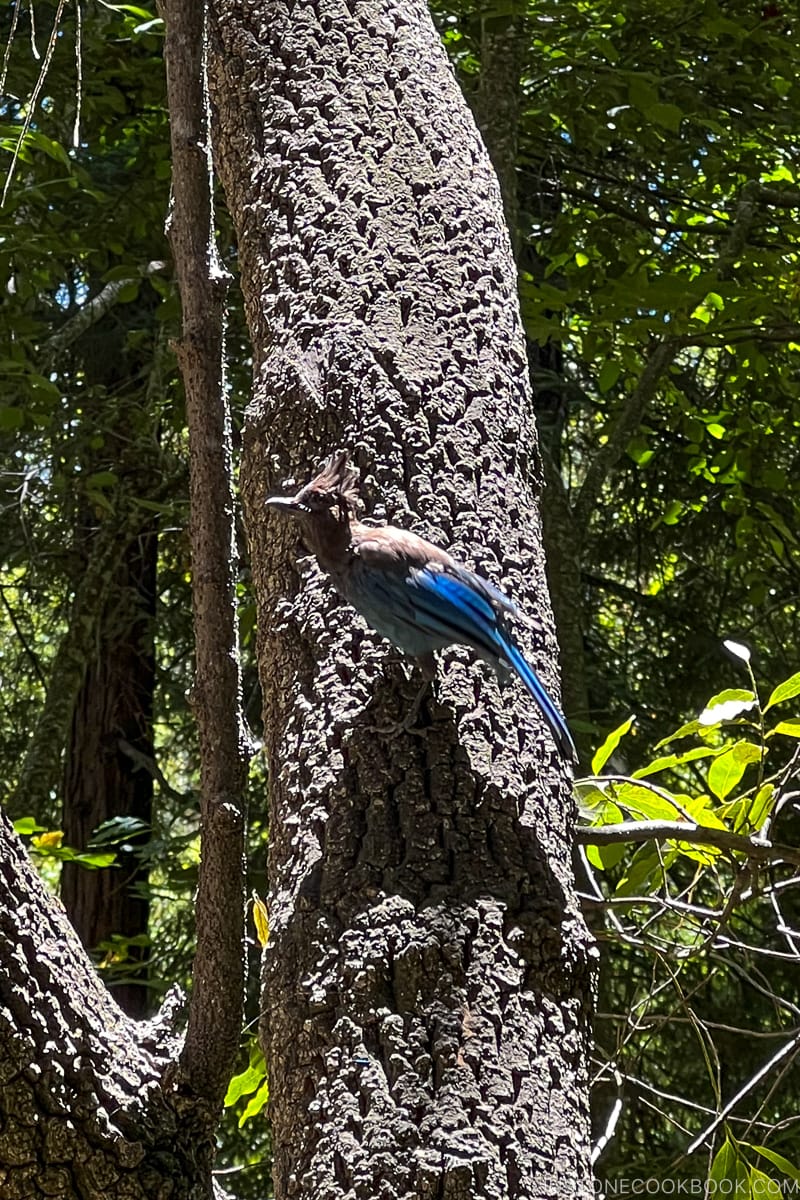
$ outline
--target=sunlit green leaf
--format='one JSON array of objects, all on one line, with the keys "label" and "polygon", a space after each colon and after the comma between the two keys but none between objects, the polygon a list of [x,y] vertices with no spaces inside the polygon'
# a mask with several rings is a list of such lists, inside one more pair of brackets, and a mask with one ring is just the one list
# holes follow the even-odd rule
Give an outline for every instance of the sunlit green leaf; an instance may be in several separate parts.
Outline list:
[{"label": "sunlit green leaf", "polygon": [[775,688],[764,707],[765,712],[773,706],[786,700],[791,699],[800,694],[800,672],[797,672]]},{"label": "sunlit green leaf", "polygon": [[635,717],[631,716],[609,734],[593,756],[591,766],[592,773],[599,774],[621,741],[631,730],[635,722]]},{"label": "sunlit green leaf", "polygon": [[757,745],[744,741],[740,741],[715,759],[708,771],[708,784],[712,792],[720,799],[725,799],[740,781],[748,765],[760,761],[762,752]]}]

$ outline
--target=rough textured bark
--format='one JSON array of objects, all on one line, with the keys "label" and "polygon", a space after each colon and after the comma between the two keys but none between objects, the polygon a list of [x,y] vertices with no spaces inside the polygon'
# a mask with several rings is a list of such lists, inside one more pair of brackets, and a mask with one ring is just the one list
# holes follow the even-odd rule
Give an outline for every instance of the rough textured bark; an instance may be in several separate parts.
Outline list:
[{"label": "rough textured bark", "polygon": [[196,1200],[209,1194],[207,1166],[199,1152],[195,1107],[175,1093],[170,1081],[179,1048],[171,1027],[172,1001],[156,1023],[135,1023],[125,1016],[98,979],[59,902],[48,894],[4,816],[0,814],[0,1181],[0,1196],[10,1199],[32,1196],[87,1200],[181,1198]]},{"label": "rough textured bark", "polygon": [[521,15],[512,16],[483,16],[481,30],[481,66],[474,110],[477,123],[498,177],[505,216],[515,258],[518,257],[521,233],[519,226],[519,191],[517,175],[520,112],[522,99],[521,76],[529,41],[526,23]]},{"label": "rough textured bark", "polygon": [[[88,669],[75,706],[66,761],[63,799],[65,843],[84,850],[97,827],[117,816],[134,817],[149,827],[152,815],[153,775],[147,765],[153,761],[152,723],[155,674],[154,633],[157,538],[154,528],[145,529],[125,550],[113,585],[112,601],[101,618],[98,653]],[[147,932],[149,905],[146,895],[135,887],[148,877],[137,855],[120,850],[114,868],[94,871],[68,861],[62,866],[61,895],[70,920],[84,945],[91,951],[116,934],[130,939]],[[118,1003],[130,1016],[145,1016],[149,1006],[147,989],[143,981],[118,984],[111,989]],[[132,945],[127,956],[134,963],[147,961],[146,949]]]},{"label": "rough textured bark", "polygon": [[515,686],[501,692],[484,670],[456,651],[425,711],[426,734],[389,737],[374,732],[402,714],[417,688],[390,650],[334,599],[292,534],[266,515],[263,498],[306,475],[325,451],[346,443],[363,471],[368,508],[445,543],[512,593],[534,619],[524,643],[552,686],[554,650],[535,501],[540,475],[512,259],[495,176],[422,3],[212,0],[210,64],[216,154],[237,231],[245,298],[254,346],[255,391],[246,429],[243,486],[257,599],[270,778],[270,939],[264,958],[263,1035],[270,1073],[276,1196],[325,1198],[522,1197],[589,1194],[586,1041],[589,983],[587,939],[573,893],[569,848],[571,806],[564,771],[546,734]]}]

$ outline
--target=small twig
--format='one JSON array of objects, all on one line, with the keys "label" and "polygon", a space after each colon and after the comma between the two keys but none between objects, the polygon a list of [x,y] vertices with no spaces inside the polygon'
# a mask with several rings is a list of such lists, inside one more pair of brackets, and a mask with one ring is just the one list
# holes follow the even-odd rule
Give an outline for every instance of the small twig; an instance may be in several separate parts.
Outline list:
[{"label": "small twig", "polygon": [[38,658],[27,641],[16,616],[7,598],[5,585],[0,584],[0,598],[7,612],[24,652],[31,662],[35,674],[39,682],[46,691],[47,685],[47,680],[41,668]]},{"label": "small twig", "polygon": [[591,1153],[591,1163],[594,1165],[614,1136],[618,1122],[623,1110],[623,1103],[621,1094],[622,1084],[622,1078],[618,1070],[614,1069],[614,1079],[617,1086],[617,1096],[612,1107],[604,1130],[593,1147]]},{"label": "small twig", "polygon": [[652,348],[638,383],[624,403],[609,434],[607,441],[597,452],[591,462],[574,506],[574,518],[579,537],[584,538],[606,480],[624,453],[625,449],[638,428],[663,374],[675,357],[679,344],[675,339],[670,338],[656,343]]},{"label": "small twig", "polygon": [[[43,62],[35,85],[27,105],[25,117],[13,153],[0,200],[0,205],[5,204],[9,188],[13,179],[21,148],[34,120],[37,101],[49,69],[57,40],[58,31],[62,15],[66,4],[66,0],[59,0]],[[32,46],[35,52],[35,43],[33,39],[33,21],[31,25]],[[29,16],[34,17],[32,8]],[[37,51],[34,57],[38,57]]]},{"label": "small twig", "polygon": [[777,1063],[797,1048],[800,1043],[800,1033],[798,1033],[768,1060],[732,1098],[694,1140],[681,1157],[688,1157],[702,1145],[719,1126],[744,1097],[752,1091],[769,1073]]}]

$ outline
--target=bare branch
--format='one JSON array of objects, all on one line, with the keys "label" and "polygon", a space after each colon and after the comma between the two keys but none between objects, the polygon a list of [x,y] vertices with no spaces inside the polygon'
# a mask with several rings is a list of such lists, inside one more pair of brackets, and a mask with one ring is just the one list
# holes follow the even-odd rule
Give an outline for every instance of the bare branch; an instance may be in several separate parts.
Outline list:
[{"label": "bare branch", "polygon": [[588,469],[574,507],[574,517],[576,530],[580,539],[585,536],[593,512],[596,507],[605,482],[624,453],[625,449],[638,427],[663,375],[673,360],[681,343],[671,338],[656,343],[651,349],[649,357],[636,387],[624,403],[609,434],[607,441],[596,453]]},{"label": "bare branch", "polygon": [[760,863],[775,863],[781,861],[800,867],[800,848],[794,847],[733,833],[726,829],[720,829],[689,822],[673,822],[652,820],[593,827],[579,826],[574,833],[578,845],[607,845],[627,843],[640,844],[649,841],[660,843],[667,841],[677,841],[711,847],[743,854],[751,860]]},{"label": "bare branch", "polygon": [[50,338],[41,347],[42,360],[46,365],[54,362],[65,349],[79,338],[86,330],[99,321],[115,305],[120,294],[131,282],[138,278],[145,278],[165,270],[168,265],[165,261],[156,260],[146,264],[128,278],[114,280],[106,284],[96,296],[89,300]]},{"label": "bare branch", "polygon": [[786,1055],[795,1051],[800,1043],[800,1033],[797,1033],[759,1069],[719,1112],[715,1117],[694,1140],[684,1153],[686,1158],[697,1150],[719,1126],[744,1097],[754,1089]]}]

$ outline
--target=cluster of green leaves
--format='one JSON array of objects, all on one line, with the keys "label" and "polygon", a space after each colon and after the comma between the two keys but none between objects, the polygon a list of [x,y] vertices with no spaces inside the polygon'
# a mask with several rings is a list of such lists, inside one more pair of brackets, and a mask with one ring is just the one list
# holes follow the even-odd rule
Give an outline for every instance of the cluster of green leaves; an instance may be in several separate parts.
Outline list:
[{"label": "cluster of green leaves", "polygon": [[[707,828],[749,836],[761,833],[773,817],[778,785],[786,769],[767,776],[767,757],[772,739],[779,737],[800,738],[799,718],[780,719],[768,729],[765,718],[772,709],[800,695],[800,673],[795,674],[775,688],[762,708],[756,689],[727,689],[711,698],[701,714],[656,744],[658,752],[690,737],[703,743],[661,754],[627,776],[600,775],[634,725],[631,717],[609,735],[592,760],[593,779],[577,788],[579,802],[594,826],[617,825],[627,821],[692,822]],[[639,894],[659,888],[671,866],[680,855],[706,867],[727,854],[727,847],[689,845],[673,839],[661,853],[650,843],[631,856],[624,844],[590,847],[587,855],[592,866],[605,871],[625,861],[625,873],[613,892],[617,896]],[[705,778],[683,774],[691,763],[694,772],[707,763]],[[669,786],[670,777],[680,778],[681,791]]]},{"label": "cluster of green leaves", "polygon": [[[734,1195],[746,1200],[781,1200],[785,1193],[785,1187],[780,1186],[782,1181],[791,1180],[795,1184],[800,1183],[800,1172],[788,1159],[767,1147],[740,1141],[729,1131],[725,1140],[714,1157],[708,1177],[709,1189],[720,1195]],[[779,1172],[780,1182],[766,1173],[757,1164],[763,1159]]]},{"label": "cluster of green leaves", "polygon": [[469,90],[480,68],[480,37],[488,22],[524,21],[527,43],[518,163],[523,314],[530,339],[559,349],[560,370],[540,367],[536,374],[545,439],[553,407],[561,414],[558,445],[551,447],[572,498],[623,414],[636,408],[655,349],[667,344],[666,362],[625,440],[624,454],[605,478],[602,500],[574,535],[583,548],[585,621],[592,711],[602,727],[614,712],[634,710],[656,737],[667,733],[666,715],[693,706],[725,681],[717,646],[726,635],[748,639],[758,651],[764,677],[775,683],[794,668],[785,648],[797,644],[799,370],[796,114],[800,106],[800,51],[784,6],[740,5],[717,0],[619,4],[544,1],[533,6],[482,6],[443,18],[447,42]]},{"label": "cluster of green leaves", "polygon": [[[671,1178],[677,1170],[703,1177],[708,1165],[705,1130],[717,1131],[717,1152],[709,1171],[710,1185],[736,1178],[741,1196],[763,1196],[765,1170],[797,1178],[800,1172],[789,1114],[795,1111],[800,1096],[785,1072],[799,1049],[791,977],[798,954],[796,889],[800,872],[776,847],[765,880],[752,849],[796,841],[797,823],[790,803],[800,727],[796,714],[800,672],[780,683],[762,704],[745,648],[732,644],[729,648],[750,673],[750,688],[727,689],[710,700],[700,715],[662,740],[631,775],[606,773],[635,730],[632,718],[611,733],[593,759],[593,775],[577,785],[578,802],[593,827],[623,827],[634,843],[636,825],[645,824],[652,838],[633,851],[624,842],[586,846],[587,875],[601,873],[590,889],[606,919],[597,932],[606,949],[597,1024],[598,1112],[606,1110],[613,1094],[644,1097],[646,1109],[626,1104],[617,1136],[601,1165],[607,1177]],[[681,841],[680,824],[700,825],[700,840]],[[746,1146],[744,1138],[755,1128],[763,1145]],[[730,1102],[729,1119],[714,1121]]]}]

